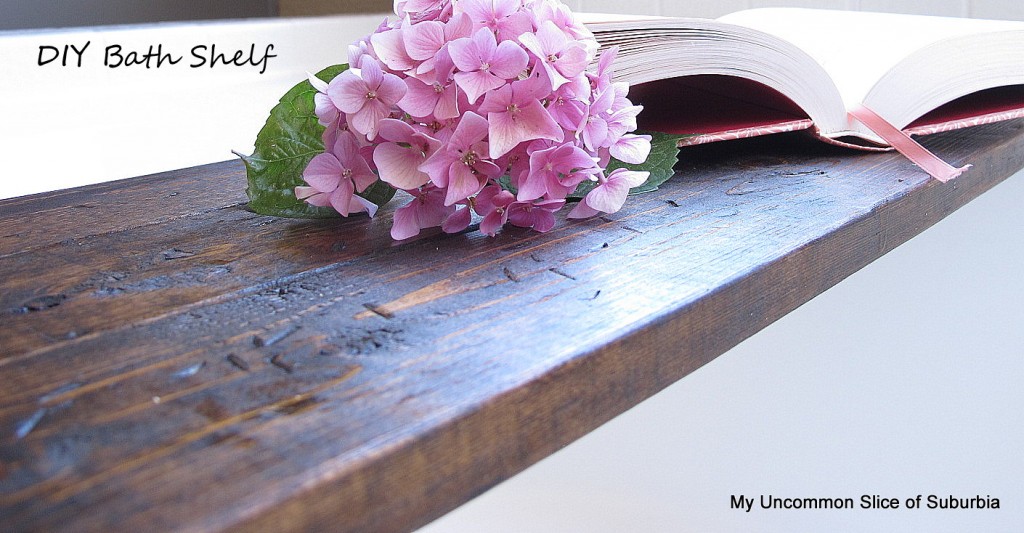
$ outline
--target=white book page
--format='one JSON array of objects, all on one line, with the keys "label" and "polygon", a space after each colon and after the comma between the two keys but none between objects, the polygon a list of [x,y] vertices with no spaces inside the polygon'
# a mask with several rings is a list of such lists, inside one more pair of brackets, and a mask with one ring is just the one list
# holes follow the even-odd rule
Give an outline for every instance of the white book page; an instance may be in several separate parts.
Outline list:
[{"label": "white book page", "polygon": [[860,104],[876,82],[905,57],[926,46],[952,37],[1022,28],[1021,22],[997,21],[879,13],[818,10],[791,8],[766,8],[738,12],[722,17],[721,21],[757,29],[780,37],[796,45],[818,61],[834,81],[848,110]]}]

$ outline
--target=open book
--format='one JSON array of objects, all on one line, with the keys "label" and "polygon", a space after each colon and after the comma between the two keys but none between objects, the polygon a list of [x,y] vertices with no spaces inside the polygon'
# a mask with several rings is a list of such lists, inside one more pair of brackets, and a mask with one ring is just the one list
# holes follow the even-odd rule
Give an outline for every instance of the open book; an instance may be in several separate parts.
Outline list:
[{"label": "open book", "polygon": [[921,135],[1024,116],[1024,23],[1018,22],[788,8],[764,8],[737,12],[716,20],[604,15],[580,15],[603,47],[618,46],[617,79],[638,85],[631,89],[630,98],[646,107],[640,118],[642,129],[691,134],[682,144],[694,144],[787,131],[807,129],[826,142],[864,149],[901,149],[893,134]]}]

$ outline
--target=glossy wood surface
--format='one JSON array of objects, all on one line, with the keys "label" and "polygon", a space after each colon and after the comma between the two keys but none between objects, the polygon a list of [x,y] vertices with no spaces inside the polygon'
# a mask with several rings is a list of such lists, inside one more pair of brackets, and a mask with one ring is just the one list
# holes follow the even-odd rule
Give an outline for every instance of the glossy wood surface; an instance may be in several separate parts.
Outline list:
[{"label": "glossy wood surface", "polygon": [[0,530],[404,531],[420,526],[560,448],[702,365],[955,210],[1024,166],[1024,123],[1017,121],[927,137],[923,143],[953,164],[973,163],[974,169],[948,184],[934,182],[898,155],[856,153],[788,134],[684,150],[678,174],[657,192],[631,198],[621,212],[603,218],[561,223],[546,235],[510,228],[494,239],[472,232],[451,236],[433,232],[396,244],[387,235],[392,206],[373,219],[302,221],[260,216],[245,210],[243,167],[230,162],[0,202]]}]

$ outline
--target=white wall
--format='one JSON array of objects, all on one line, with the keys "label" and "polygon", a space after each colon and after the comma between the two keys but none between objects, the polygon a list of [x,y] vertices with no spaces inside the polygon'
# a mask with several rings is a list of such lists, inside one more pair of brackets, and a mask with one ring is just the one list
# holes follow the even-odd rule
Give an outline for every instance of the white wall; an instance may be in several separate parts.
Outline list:
[{"label": "white wall", "polygon": [[67,27],[173,21],[263,17],[277,14],[276,0],[148,0],[144,1],[134,0],[0,0],[0,30],[14,29]]}]

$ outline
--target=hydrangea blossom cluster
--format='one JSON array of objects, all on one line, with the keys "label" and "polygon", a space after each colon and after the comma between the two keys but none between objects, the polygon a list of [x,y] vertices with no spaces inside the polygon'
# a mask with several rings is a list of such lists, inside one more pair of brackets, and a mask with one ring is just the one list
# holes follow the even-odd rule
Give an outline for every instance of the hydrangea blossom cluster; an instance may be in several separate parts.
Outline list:
[{"label": "hydrangea blossom cluster", "polygon": [[603,53],[592,71],[586,70],[596,57],[598,46],[592,34],[558,0],[395,0],[396,21],[382,23],[371,35],[349,47],[349,68],[328,83],[313,77],[316,115],[323,126],[326,151],[312,158],[303,175],[307,185],[295,188],[296,197],[316,206],[330,206],[343,215],[367,211],[372,217],[377,206],[357,195],[376,181],[376,177],[412,196],[412,200],[395,212],[391,235],[398,240],[412,237],[425,228],[440,226],[447,233],[467,229],[476,213],[482,231],[492,236],[507,223],[544,232],[555,226],[554,214],[566,204],[566,197],[586,180],[597,183],[567,216],[581,218],[620,210],[630,188],[644,183],[648,173],[620,169],[605,173],[610,157],[629,163],[643,163],[650,152],[650,136],[632,134],[640,108],[628,101],[628,85],[610,81],[614,49]]}]

